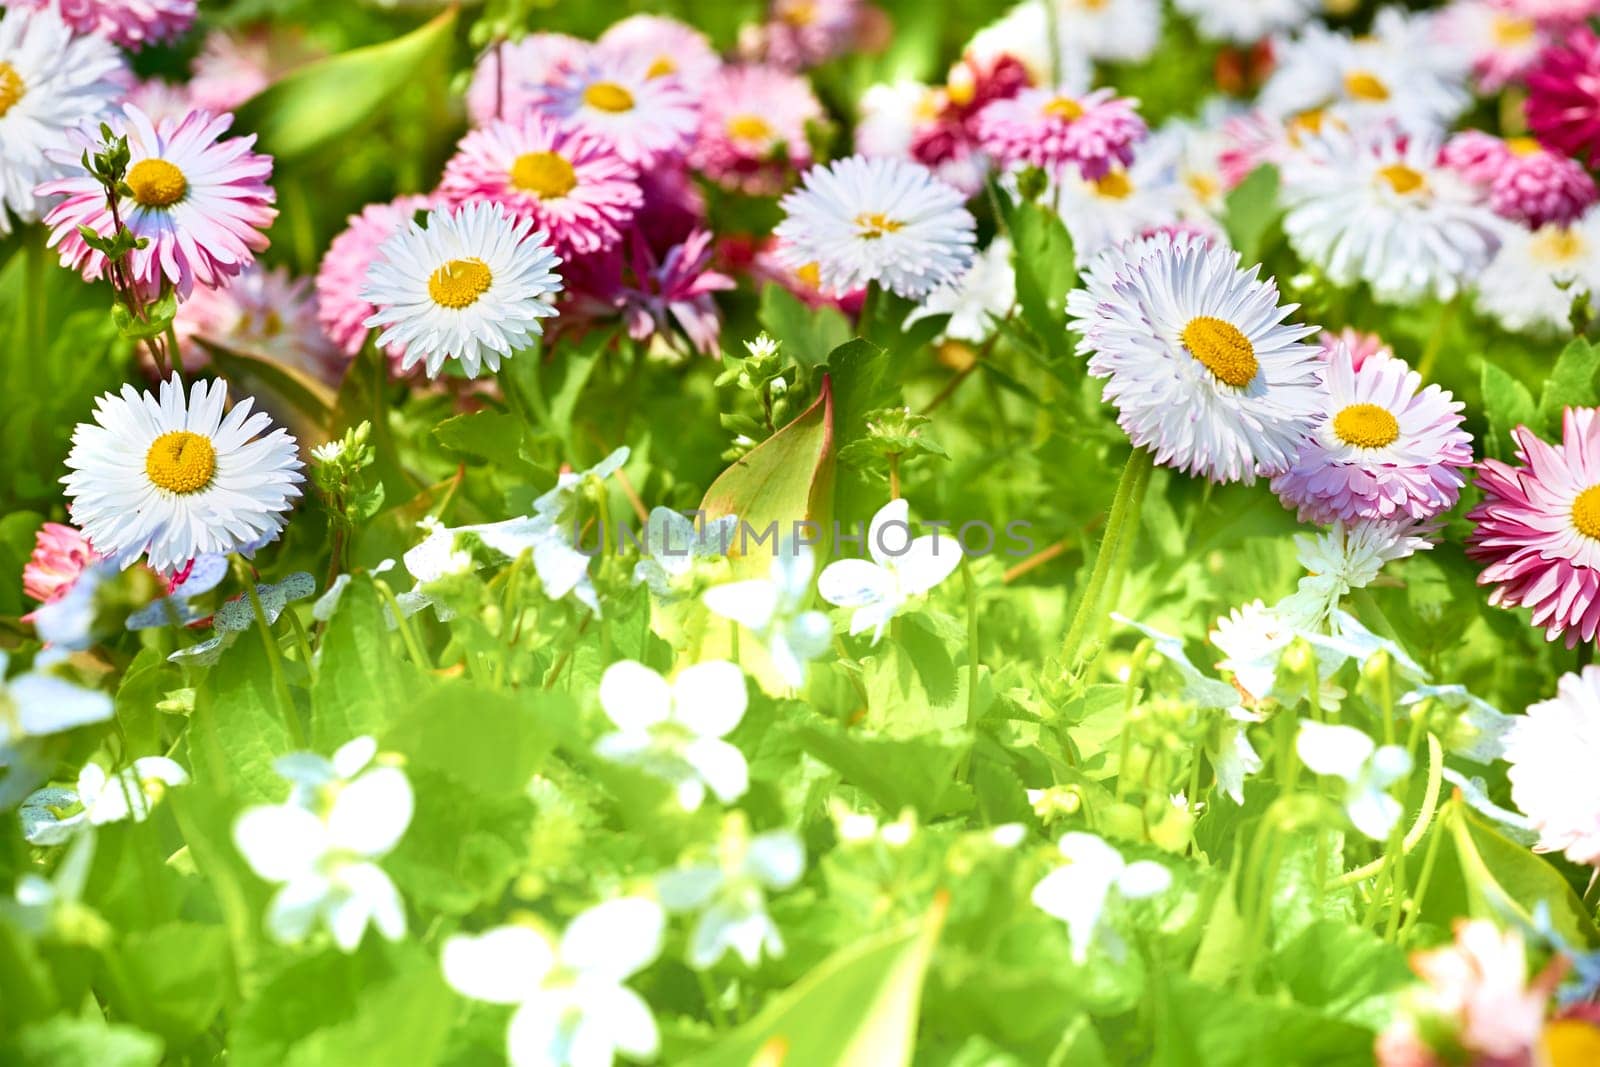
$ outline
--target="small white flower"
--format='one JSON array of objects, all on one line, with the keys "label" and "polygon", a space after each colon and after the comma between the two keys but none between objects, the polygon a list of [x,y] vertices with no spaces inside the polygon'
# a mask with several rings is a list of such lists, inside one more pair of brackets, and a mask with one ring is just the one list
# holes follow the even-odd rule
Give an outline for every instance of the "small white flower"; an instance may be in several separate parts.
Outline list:
[{"label": "small white flower", "polygon": [[[20,812],[25,838],[31,843],[41,845],[59,844],[73,837],[87,825],[97,826],[129,819],[143,823],[169,787],[185,785],[190,781],[187,773],[178,763],[163,757],[143,757],[111,777],[97,764],[87,763],[80,773],[75,790],[53,788],[37,791],[24,801]],[[59,812],[80,805],[82,809],[65,817]]]},{"label": "small white flower", "polygon": [[832,627],[825,613],[803,609],[811,591],[814,557],[810,547],[802,543],[780,544],[766,578],[751,579],[714,586],[702,595],[703,602],[713,613],[741,624],[762,639],[778,675],[790,686],[798,689],[804,682],[806,664],[824,653],[832,638]]},{"label": "small white flower", "polygon": [[693,520],[671,509],[658,506],[649,513],[644,532],[644,546],[648,554],[636,563],[633,576],[635,582],[647,585],[653,594],[664,601],[671,601],[681,596],[697,561],[726,556],[738,524],[737,516],[724,516],[708,521],[698,512]]},{"label": "small white flower", "polygon": [[664,907],[673,912],[699,911],[688,947],[688,963],[698,971],[712,967],[731,949],[751,968],[758,966],[763,955],[776,959],[786,951],[779,929],[766,912],[766,893],[788,890],[799,881],[805,866],[804,844],[796,834],[788,830],[769,831],[748,839],[741,827],[723,835],[715,863],[687,866],[661,875],[656,885]]},{"label": "small white flower", "polygon": [[1072,831],[1061,838],[1058,847],[1067,864],[1051,872],[1032,889],[1031,901],[1043,911],[1067,923],[1074,959],[1081,964],[1086,960],[1090,946],[1098,937],[1113,958],[1121,954],[1121,945],[1112,932],[1103,928],[1103,915],[1113,892],[1125,899],[1143,899],[1163,893],[1171,884],[1171,872],[1159,862],[1141,860],[1130,864],[1116,850],[1096,835]]},{"label": "small white flower", "polygon": [[1011,242],[1003,236],[996,236],[987,248],[977,254],[972,265],[961,278],[934,291],[906,319],[907,326],[921,319],[937,315],[949,314],[950,318],[940,336],[977,344],[983,343],[994,333],[997,323],[1007,315],[1015,300],[1016,284]]},{"label": "small white flower", "polygon": [[724,804],[740,798],[748,788],[748,766],[740,749],[722,739],[738,725],[747,707],[745,678],[737,666],[725,661],[712,661],[685,668],[670,683],[654,670],[626,659],[610,665],[600,680],[599,697],[603,710],[619,729],[598,739],[595,751],[607,760],[638,766],[673,785],[679,802],[686,811],[698,810],[708,787]]},{"label": "small white flower", "polygon": [[9,678],[4,677],[10,655],[0,650],[0,758],[7,749],[28,739],[62,732],[86,725],[109,720],[113,714],[113,700],[106,694],[81,687],[65,679],[38,669]]},{"label": "small white flower", "polygon": [[484,1002],[517,1006],[508,1031],[508,1056],[512,1067],[600,1067],[611,1064],[618,1052],[635,1059],[652,1059],[659,1050],[659,1033],[648,1003],[623,983],[659,956],[665,917],[659,905],[649,899],[630,897],[601,903],[574,918],[558,943],[536,929],[515,925],[498,927],[477,935],[455,935],[444,943],[441,962],[446,981],[461,994]]},{"label": "small white flower", "polygon": [[1389,787],[1406,776],[1411,768],[1411,760],[1405,749],[1394,745],[1378,746],[1366,733],[1352,726],[1302,720],[1296,740],[1296,749],[1302,761],[1314,773],[1342,778],[1347,783],[1346,812],[1357,829],[1373,840],[1385,841],[1402,815],[1403,807],[1387,791]]},{"label": "small white flower", "polygon": [[1600,867],[1600,776],[1595,775],[1593,753],[1600,749],[1600,666],[1588,666],[1560,677],[1554,697],[1532,704],[1509,732],[1505,744],[1512,800],[1538,833],[1537,852],[1561,851],[1574,863]]},{"label": "small white flower", "polygon": [[1433,547],[1429,535],[1434,529],[1426,523],[1364,519],[1348,523],[1340,519],[1317,535],[1295,534],[1297,558],[1309,574],[1298,582],[1297,591],[1280,604],[1283,614],[1297,620],[1304,629],[1328,630],[1344,596],[1373,582],[1386,564]]},{"label": "small white flower", "polygon": [[[266,927],[276,941],[292,944],[303,940],[319,921],[327,926],[341,950],[352,953],[359,945],[370,921],[387,940],[398,941],[406,932],[406,915],[398,890],[376,861],[393,849],[410,823],[414,802],[411,784],[396,766],[367,766],[376,747],[368,738],[342,746],[331,762],[303,752],[280,758],[276,769],[293,784],[290,800],[283,804],[254,806],[241,813],[234,826],[234,842],[254,871],[266,880],[283,884],[268,907]],[[340,771],[356,771],[348,779]]]},{"label": "small white flower", "polygon": [[890,620],[901,613],[913,598],[931,590],[951,574],[963,557],[956,538],[935,533],[912,539],[907,503],[903,498],[890,501],[874,515],[867,533],[867,547],[871,560],[845,559],[830,563],[819,576],[818,592],[825,601],[840,607],[854,608],[849,631],[853,636],[871,628],[875,644]]}]

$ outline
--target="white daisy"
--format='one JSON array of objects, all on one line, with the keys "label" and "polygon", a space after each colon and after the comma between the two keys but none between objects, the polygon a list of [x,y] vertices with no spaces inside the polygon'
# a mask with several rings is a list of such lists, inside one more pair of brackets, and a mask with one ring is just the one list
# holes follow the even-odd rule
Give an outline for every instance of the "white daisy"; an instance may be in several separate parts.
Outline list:
[{"label": "white daisy", "polygon": [[1062,39],[1075,42],[1092,59],[1113,62],[1141,62],[1149,58],[1155,50],[1160,37],[1162,14],[1159,0],[1055,0],[1058,31]]},{"label": "white daisy", "polygon": [[23,222],[37,221],[44,206],[34,192],[40,183],[66,175],[67,165],[47,158],[46,151],[65,147],[65,132],[106,115],[126,88],[127,73],[119,52],[100,35],[76,36],[52,6],[31,11],[12,7],[0,23],[0,236],[11,232],[11,215]]},{"label": "white daisy", "polygon": [[1533,232],[1519,225],[1504,226],[1499,253],[1477,279],[1475,297],[1477,307],[1509,330],[1545,336],[1568,333],[1571,329],[1571,311],[1575,300],[1586,295],[1591,308],[1600,304],[1600,206],[1594,206],[1568,227],[1550,223]]},{"label": "white daisy", "polygon": [[947,314],[951,317],[939,337],[981,344],[992,335],[998,321],[1006,316],[1015,301],[1016,284],[1011,241],[998,234],[986,249],[977,254],[971,267],[959,280],[935,290],[906,319],[906,325],[930,316]]},{"label": "white daisy", "polygon": [[719,842],[714,862],[688,865],[665,873],[657,879],[657,889],[663,905],[671,912],[699,912],[688,944],[688,964],[700,971],[714,966],[731,949],[750,969],[758,966],[763,956],[778,958],[786,951],[779,927],[766,912],[766,894],[793,888],[805,870],[805,849],[801,838],[791,830],[782,829],[749,836],[742,819],[735,815]]},{"label": "white daisy", "polygon": [[1174,0],[1174,7],[1194,19],[1202,35],[1210,39],[1246,44],[1254,43],[1279,31],[1292,29],[1302,24],[1322,7],[1320,0]]},{"label": "white daisy", "polygon": [[723,738],[740,723],[748,704],[744,676],[735,664],[717,659],[682,669],[670,683],[651,668],[629,659],[611,664],[599,680],[599,699],[603,710],[617,729],[597,739],[596,752],[604,759],[641,768],[673,785],[679,802],[686,812],[699,809],[709,788],[723,804],[738,800],[748,789],[748,765],[741,751]]},{"label": "white daisy", "polygon": [[429,377],[437,377],[448,359],[458,359],[466,377],[476,377],[485,363],[491,372],[544,331],[540,319],[556,315],[553,298],[563,287],[555,268],[563,261],[552,251],[546,232],[534,230],[532,220],[509,217],[497,203],[475,202],[456,208],[431,210],[423,226],[413,222],[384,241],[370,267],[362,296],[377,308],[364,325],[384,328],[377,344],[405,348],[403,370],[423,362]]},{"label": "white daisy", "polygon": [[1073,176],[1053,185],[1049,197],[1067,228],[1080,261],[1123,242],[1177,222],[1187,196],[1180,182],[1178,142],[1164,138],[1151,138],[1136,147],[1133,164],[1126,169],[1114,169],[1098,180],[1089,181]]},{"label": "white daisy", "polygon": [[913,538],[909,524],[907,500],[893,499],[874,514],[867,533],[867,548],[870,560],[846,558],[831,562],[818,577],[818,594],[830,604],[854,609],[849,629],[852,636],[871,629],[875,644],[890,621],[903,612],[915,597],[922,596],[948,577],[960,563],[963,555],[956,538],[935,533]]},{"label": "white daisy", "polygon": [[1109,379],[1103,396],[1118,409],[1118,420],[1135,446],[1153,451],[1157,462],[1219,481],[1253,481],[1256,475],[1280,471],[1292,461],[1319,405],[1320,357],[1316,348],[1300,342],[1317,327],[1284,323],[1297,305],[1279,306],[1276,284],[1258,279],[1259,267],[1240,270],[1238,253],[1191,239],[1158,238],[1132,246],[1135,251],[1109,281],[1097,273],[1094,289],[1070,296],[1068,310],[1092,375]]},{"label": "white daisy", "polygon": [[1282,225],[1295,251],[1341,286],[1366,281],[1380,301],[1407,303],[1429,296],[1446,301],[1487,266],[1499,247],[1502,225],[1463,177],[1438,164],[1439,142],[1431,136],[1413,135],[1400,138],[1383,131],[1358,136],[1326,125],[1320,135],[1306,140],[1302,151],[1284,163],[1282,196],[1287,212]]},{"label": "white daisy", "polygon": [[972,264],[976,225],[959,192],[920,165],[899,159],[850,157],[808,170],[802,187],[787,194],[780,203],[787,216],[776,228],[781,262],[794,269],[816,268],[823,290],[842,295],[874,281],[900,295],[915,299],[959,278]]},{"label": "white daisy", "polygon": [[699,107],[677,74],[651,74],[655,63],[643,49],[595,48],[582,59],[559,68],[553,84],[546,90],[540,110],[573,126],[591,133],[608,142],[626,162],[648,169],[682,155],[692,142],[699,125]]},{"label": "white daisy", "polygon": [[166,575],[205,553],[231,553],[278,536],[303,478],[295,440],[283,428],[272,429],[268,414],[252,411],[254,400],[248,397],[226,411],[227,391],[224,381],[194,382],[186,401],[177,374],[159,388],[159,398],[124,385],[120,395],[104,394],[97,400],[94,422],[78,424],[66,463],[71,472],[63,478],[75,522],[99,551],[126,567],[145,554],[150,567]]},{"label": "white daisy", "polygon": [[1510,765],[1507,775],[1516,807],[1528,816],[1540,835],[1536,851],[1562,851],[1572,862],[1600,866],[1600,777],[1593,773],[1595,752],[1600,751],[1600,666],[1588,666],[1560,677],[1555,697],[1531,705],[1505,736],[1505,758]]}]

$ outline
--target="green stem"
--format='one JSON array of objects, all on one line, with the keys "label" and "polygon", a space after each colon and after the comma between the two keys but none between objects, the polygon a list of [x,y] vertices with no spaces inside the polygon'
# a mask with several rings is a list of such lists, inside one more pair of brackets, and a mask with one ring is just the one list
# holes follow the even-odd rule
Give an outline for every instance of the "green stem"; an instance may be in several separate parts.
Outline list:
[{"label": "green stem", "polygon": [[963,559],[961,566],[965,592],[967,660],[968,675],[966,720],[969,731],[976,731],[978,714],[977,697],[979,670],[979,638],[976,585],[971,574],[970,561]]},{"label": "green stem", "polygon": [[402,610],[394,593],[384,580],[373,580],[374,587],[391,611],[409,656],[417,667],[425,671],[432,671],[434,666],[418,643],[409,621]]},{"label": "green stem", "polygon": [[1460,306],[1459,296],[1450,301],[1441,308],[1432,333],[1420,358],[1416,371],[1424,382],[1428,381],[1450,328],[1453,323]]},{"label": "green stem", "polygon": [[[1442,749],[1438,740],[1433,734],[1429,733],[1427,739],[1429,754],[1429,769],[1423,804],[1414,823],[1401,842],[1401,855],[1408,855],[1418,845],[1428,829],[1436,809],[1442,782]],[[1390,857],[1387,851],[1384,856],[1344,874],[1334,882],[1336,887],[1345,887],[1380,873]]]},{"label": "green stem", "polygon": [[306,743],[286,680],[276,637],[266,616],[253,576],[241,559],[235,556],[235,572],[244,582],[265,650],[275,693],[291,740],[297,749],[305,749]]},{"label": "green stem", "polygon": [[1153,465],[1150,453],[1137,448],[1130,456],[1118,483],[1104,533],[1089,580],[1086,584],[1062,647],[1061,665],[1070,672],[1075,666],[1087,636],[1099,624],[1103,597],[1115,562],[1119,559],[1118,546],[1131,519],[1136,522],[1138,506],[1135,499],[1142,496],[1141,483],[1146,480]]}]

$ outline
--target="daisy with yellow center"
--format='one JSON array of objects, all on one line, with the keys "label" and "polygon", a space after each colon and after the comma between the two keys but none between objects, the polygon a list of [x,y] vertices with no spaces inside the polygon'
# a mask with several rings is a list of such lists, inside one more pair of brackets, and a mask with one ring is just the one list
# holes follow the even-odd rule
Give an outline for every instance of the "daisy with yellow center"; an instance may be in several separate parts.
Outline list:
[{"label": "daisy with yellow center", "polygon": [[594,136],[609,145],[625,162],[637,167],[650,167],[682,155],[689,147],[699,121],[698,104],[679,75],[662,70],[657,51],[634,48],[594,48],[581,60],[566,64],[552,72],[554,83],[543,92],[538,110],[551,119]]},{"label": "daisy with yellow center", "polygon": [[1590,206],[1578,219],[1567,225],[1552,222],[1533,230],[1510,224],[1503,229],[1503,243],[1491,264],[1479,277],[1473,296],[1477,308],[1508,330],[1545,338],[1570,337],[1573,306],[1600,307],[1600,207]]},{"label": "daisy with yellow center", "polygon": [[825,121],[825,113],[804,76],[766,66],[742,64],[724,66],[708,77],[701,98],[701,118],[698,132],[688,158],[691,167],[725,188],[750,195],[769,196],[783,192],[812,161],[812,130]]},{"label": "daisy with yellow center", "polygon": [[99,551],[127,566],[142,556],[158,573],[171,574],[198,556],[248,550],[279,535],[302,481],[296,441],[245,398],[228,410],[225,383],[196,381],[186,397],[176,375],[153,395],[125,385],[119,394],[105,394],[97,402],[93,420],[76,427],[63,481],[75,521]]},{"label": "daisy with yellow center", "polygon": [[1289,470],[1271,484],[1286,506],[1296,509],[1302,520],[1320,522],[1369,520],[1417,522],[1431,519],[1455,505],[1464,481],[1463,470],[1472,463],[1471,436],[1461,428],[1463,404],[1436,385],[1422,388],[1420,377],[1401,360],[1384,353],[1369,355],[1358,364],[1348,346],[1339,341],[1328,356],[1324,398],[1319,423]]},{"label": "daisy with yellow center", "polygon": [[1068,295],[1068,313],[1091,375],[1106,379],[1104,398],[1118,409],[1118,421],[1135,446],[1152,452],[1157,463],[1220,482],[1245,481],[1286,469],[1310,429],[1319,394],[1317,349],[1301,341],[1317,328],[1286,323],[1295,306],[1279,306],[1276,285],[1240,268],[1238,254],[1198,236],[1162,234],[1107,250],[1090,264],[1080,289]]},{"label": "daisy with yellow center", "polygon": [[476,201],[455,209],[442,208],[431,211],[421,225],[414,221],[384,242],[369,270],[363,295],[376,309],[365,325],[382,328],[379,345],[405,347],[403,370],[422,363],[430,377],[437,377],[448,360],[458,360],[463,374],[476,378],[485,364],[492,371],[543,332],[542,319],[556,315],[553,299],[563,286],[555,268],[561,263],[543,231],[535,231],[531,220],[508,214],[498,203]]}]

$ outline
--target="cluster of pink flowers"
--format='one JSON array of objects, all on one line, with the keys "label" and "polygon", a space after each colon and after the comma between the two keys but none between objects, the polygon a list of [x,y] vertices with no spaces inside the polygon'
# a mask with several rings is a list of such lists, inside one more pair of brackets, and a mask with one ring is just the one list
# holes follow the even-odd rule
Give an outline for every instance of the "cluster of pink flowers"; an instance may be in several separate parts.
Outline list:
[{"label": "cluster of pink flowers", "polygon": [[198,0],[14,0],[10,7],[35,9],[54,7],[76,33],[102,36],[123,47],[136,50],[150,44],[172,40],[188,30],[196,16]]},{"label": "cluster of pink flowers", "polygon": [[1444,146],[1440,158],[1482,189],[1492,210],[1499,215],[1534,229],[1550,223],[1566,225],[1580,217],[1586,209],[1600,198],[1595,182],[1580,163],[1564,155],[1546,150],[1530,138],[1504,140],[1481,131],[1467,130],[1452,137]]},{"label": "cluster of pink flowers", "polygon": [[1600,163],[1600,38],[1588,26],[1581,26],[1564,35],[1562,40],[1543,52],[1527,76],[1528,93],[1526,111],[1529,128],[1541,143],[1553,150],[1582,160],[1592,167]]},{"label": "cluster of pink flowers", "polygon": [[1101,89],[1082,94],[1029,87],[1010,98],[995,101],[984,108],[977,117],[979,144],[1001,165],[1029,164],[1057,174],[1070,169],[1089,181],[1104,177],[1116,164],[1125,167],[1132,163],[1134,145],[1146,136],[1147,129],[1132,100],[1115,96],[1111,89]]}]

